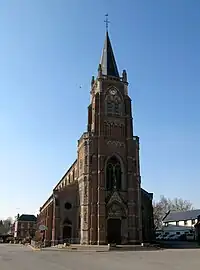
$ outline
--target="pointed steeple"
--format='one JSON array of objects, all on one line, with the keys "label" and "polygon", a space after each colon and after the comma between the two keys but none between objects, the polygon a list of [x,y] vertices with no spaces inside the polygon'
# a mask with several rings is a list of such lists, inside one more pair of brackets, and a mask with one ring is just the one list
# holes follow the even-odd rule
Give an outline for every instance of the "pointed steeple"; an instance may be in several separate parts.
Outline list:
[{"label": "pointed steeple", "polygon": [[119,77],[118,69],[117,66],[114,55],[111,44],[110,39],[108,33],[108,31],[106,31],[106,36],[103,50],[100,63],[101,64],[102,74],[105,75],[110,76]]}]

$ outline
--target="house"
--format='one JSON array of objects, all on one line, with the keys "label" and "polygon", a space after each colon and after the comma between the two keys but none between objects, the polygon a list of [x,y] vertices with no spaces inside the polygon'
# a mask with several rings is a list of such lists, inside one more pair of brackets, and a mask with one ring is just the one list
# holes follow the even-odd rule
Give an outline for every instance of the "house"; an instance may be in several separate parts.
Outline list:
[{"label": "house", "polygon": [[34,237],[36,231],[36,227],[37,219],[35,215],[28,214],[24,214],[20,215],[18,214],[15,222],[14,223],[14,237],[18,239],[23,239],[27,237]]},{"label": "house", "polygon": [[195,209],[197,210],[181,211],[169,211],[166,216],[165,216],[163,220],[163,224],[165,227],[170,225],[177,226],[183,226],[187,228],[194,228],[194,225],[197,223],[198,217],[200,214],[200,209]]}]

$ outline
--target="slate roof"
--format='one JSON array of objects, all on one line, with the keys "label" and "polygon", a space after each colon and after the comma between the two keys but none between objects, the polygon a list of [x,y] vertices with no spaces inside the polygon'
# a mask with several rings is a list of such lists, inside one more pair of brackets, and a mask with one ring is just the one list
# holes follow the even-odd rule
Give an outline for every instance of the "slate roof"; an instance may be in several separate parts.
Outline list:
[{"label": "slate roof", "polygon": [[20,216],[19,217],[17,220],[20,221],[35,222],[37,221],[37,219],[35,215],[23,214]]},{"label": "slate roof", "polygon": [[150,193],[145,190],[142,188],[141,187],[141,192],[145,194],[144,195],[148,196],[150,200],[153,200],[153,193]]},{"label": "slate roof", "polygon": [[181,221],[196,219],[197,219],[197,218],[200,214],[200,209],[195,209],[197,210],[181,211],[170,211],[168,215],[163,219],[163,222]]},{"label": "slate roof", "polygon": [[115,77],[119,77],[118,69],[117,66],[114,55],[111,44],[110,39],[108,33],[109,32],[106,32],[106,36],[104,46],[100,63],[101,64],[102,72],[103,75],[111,76]]}]

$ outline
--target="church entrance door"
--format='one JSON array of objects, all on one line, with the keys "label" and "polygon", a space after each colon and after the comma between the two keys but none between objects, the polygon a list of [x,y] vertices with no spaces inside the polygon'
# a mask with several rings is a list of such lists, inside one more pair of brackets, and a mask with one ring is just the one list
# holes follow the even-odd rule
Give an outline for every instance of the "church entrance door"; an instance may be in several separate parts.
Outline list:
[{"label": "church entrance door", "polygon": [[72,227],[67,225],[66,224],[63,228],[63,240],[68,240],[69,241],[72,236]]},{"label": "church entrance door", "polygon": [[122,244],[121,243],[121,219],[115,218],[109,218],[107,221],[107,239],[108,243]]}]

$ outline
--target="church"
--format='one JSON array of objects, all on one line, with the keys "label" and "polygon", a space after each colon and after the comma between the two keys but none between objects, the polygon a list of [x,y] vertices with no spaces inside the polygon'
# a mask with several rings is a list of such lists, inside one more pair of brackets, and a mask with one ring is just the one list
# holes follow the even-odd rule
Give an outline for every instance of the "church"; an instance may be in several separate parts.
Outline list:
[{"label": "church", "polygon": [[37,226],[44,225],[48,228],[45,232],[45,240],[51,245],[68,242],[91,245],[101,245],[110,243],[123,244],[138,244],[144,242],[150,242],[153,238],[154,225],[153,224],[153,208],[152,206],[153,194],[148,192],[141,188],[141,184],[139,150],[140,146],[139,139],[133,132],[133,121],[131,103],[131,99],[129,95],[127,73],[125,69],[120,76],[115,59],[108,31],[107,30],[102,54],[98,68],[97,77],[92,76],[90,94],[90,103],[88,107],[88,116],[87,131],[83,133],[78,141],[77,148],[77,158],[53,190],[51,195],[40,209],[40,212],[37,217]]}]

